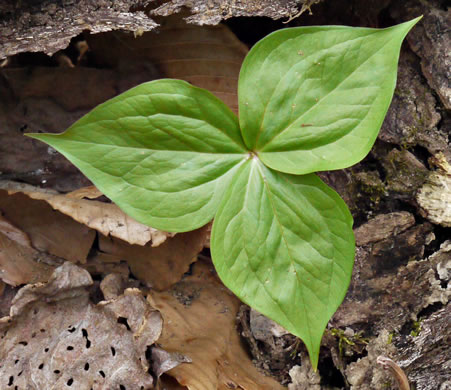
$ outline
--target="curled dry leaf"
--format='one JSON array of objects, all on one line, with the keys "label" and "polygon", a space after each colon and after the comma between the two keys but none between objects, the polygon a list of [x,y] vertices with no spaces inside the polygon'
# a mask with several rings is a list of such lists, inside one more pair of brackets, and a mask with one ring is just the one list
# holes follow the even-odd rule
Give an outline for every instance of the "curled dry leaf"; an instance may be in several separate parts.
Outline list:
[{"label": "curled dry leaf", "polygon": [[179,353],[175,352],[171,353],[157,347],[153,347],[151,353],[152,355],[153,371],[158,379],[163,373],[164,373],[176,367],[182,363],[191,363],[192,361],[191,359]]},{"label": "curled dry leaf", "polygon": [[120,389],[147,389],[153,387],[153,378],[147,373],[146,348],[154,343],[160,334],[162,323],[160,314],[153,310],[137,289],[126,290],[124,294],[113,300],[94,305],[89,302],[89,294],[86,288],[93,283],[88,272],[67,262],[56,269],[48,283],[40,283],[22,288],[14,298],[9,317],[0,318],[0,388],[53,389],[65,388],[71,386],[75,389]]},{"label": "curled dry leaf", "polygon": [[174,286],[172,290],[163,292],[156,292],[148,296],[153,306],[159,310],[164,320],[164,326],[162,335],[158,341],[159,345],[167,351],[180,353],[192,360],[192,364],[182,364],[170,370],[167,374],[175,378],[182,386],[186,386],[190,390],[203,390],[210,389],[225,390],[231,389],[254,390],[268,389],[277,390],[285,388],[271,378],[266,377],[255,368],[242,345],[235,327],[235,319],[240,303],[222,284],[214,273],[212,265],[200,261],[195,264],[193,274]]},{"label": "curled dry leaf", "polygon": [[119,296],[125,289],[127,285],[127,279],[126,275],[119,273],[111,273],[107,275],[103,279],[100,284],[100,288],[105,299],[106,300],[110,300],[115,298]]},{"label": "curled dry leaf", "polygon": [[406,375],[399,365],[397,364],[391,359],[387,357],[381,355],[377,357],[376,362],[381,365],[385,369],[389,371],[395,378],[397,382],[398,386],[400,390],[410,390],[410,387],[408,379]]},{"label": "curled dry leaf", "polygon": [[7,220],[2,216],[0,214],[0,232],[9,239],[23,246],[31,247],[31,242],[28,236],[22,231],[13,225]]},{"label": "curled dry leaf", "polygon": [[67,198],[81,199],[85,198],[90,199],[95,199],[100,197],[104,194],[96,188],[98,187],[92,186],[86,186],[88,187],[83,187],[77,190],[72,191],[66,194]]},{"label": "curled dry leaf", "polygon": [[[34,200],[17,190],[12,188],[17,184],[20,186],[27,186],[17,183],[0,181],[0,212],[9,222],[22,231],[28,236],[34,248],[42,252],[45,252],[73,262],[85,262],[95,237],[95,232],[87,227],[76,222],[71,218],[65,215],[59,213],[55,213],[50,205],[42,201]],[[46,196],[53,196],[50,192]]]},{"label": "curled dry leaf", "polygon": [[50,256],[39,252],[31,247],[31,243],[27,235],[4,218],[0,216],[0,278],[9,285],[16,286],[23,284],[47,281],[52,273],[55,267],[45,262],[47,260],[54,260],[49,258]]},{"label": "curled dry leaf", "polygon": [[33,283],[47,281],[55,268],[51,265],[39,262],[41,255],[38,251],[28,246],[21,245],[6,236],[0,232],[0,278],[9,285],[16,286],[29,283]]},{"label": "curled dry leaf", "polygon": [[[67,195],[19,183],[9,182],[0,182],[0,188],[6,190],[10,195],[18,193],[22,193],[33,199],[47,202],[53,209],[57,210],[78,222],[88,227],[96,230],[106,236],[110,235],[121,239],[132,244],[144,245],[149,242],[154,246],[158,246],[164,242],[168,236],[173,236],[173,234],[160,231],[147,226],[136,221],[128,216],[114,204],[82,199],[88,193],[94,196],[99,193],[91,190],[85,191],[73,192]],[[72,260],[64,256],[60,256],[70,260]]]},{"label": "curled dry leaf", "polygon": [[132,245],[120,240],[111,238],[99,237],[99,249],[108,255],[112,255],[119,259],[126,259],[133,275],[150,286],[158,290],[164,290],[180,280],[184,273],[188,272],[190,264],[196,261],[196,256],[203,248],[206,240],[208,225],[191,232],[177,234],[175,237],[169,239],[157,248],[146,245],[144,246]]}]

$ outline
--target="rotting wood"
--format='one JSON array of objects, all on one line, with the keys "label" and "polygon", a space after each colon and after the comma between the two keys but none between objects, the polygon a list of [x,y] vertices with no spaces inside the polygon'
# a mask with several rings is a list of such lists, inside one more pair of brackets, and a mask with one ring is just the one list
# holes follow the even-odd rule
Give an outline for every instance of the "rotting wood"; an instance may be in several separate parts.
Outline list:
[{"label": "rotting wood", "polygon": [[305,6],[309,7],[320,0],[199,0],[195,1],[179,0],[170,0],[163,3],[157,2],[156,8],[152,11],[153,3],[146,0],[135,1],[131,0],[105,0],[100,2],[96,0],[74,0],[59,2],[34,2],[7,0],[0,4],[0,59],[22,52],[42,52],[51,55],[67,47],[71,39],[84,31],[95,33],[117,30],[129,31],[139,35],[146,31],[151,31],[159,25],[147,14],[167,16],[177,13],[184,7],[189,9],[193,15],[186,18],[186,22],[201,25],[207,24],[214,25],[225,19],[240,16],[265,16],[273,19],[288,18],[298,14],[300,7]]}]

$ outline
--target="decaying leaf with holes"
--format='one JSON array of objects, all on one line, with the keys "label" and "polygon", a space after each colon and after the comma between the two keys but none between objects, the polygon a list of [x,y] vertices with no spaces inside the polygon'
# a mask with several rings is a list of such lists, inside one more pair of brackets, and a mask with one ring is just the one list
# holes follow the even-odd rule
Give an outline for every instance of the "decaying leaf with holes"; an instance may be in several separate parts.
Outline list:
[{"label": "decaying leaf with holes", "polygon": [[[165,350],[171,353],[178,353],[192,360],[192,364],[181,364],[168,371],[167,375],[161,376],[164,382],[168,376],[175,378],[179,384],[190,390],[208,390],[212,389],[223,390],[233,389],[254,390],[268,389],[275,390],[283,390],[284,387],[271,378],[264,375],[253,365],[241,341],[235,325],[236,317],[240,304],[239,300],[222,285],[210,264],[198,260],[194,265],[192,274],[187,276],[170,290],[161,292],[155,291],[148,295],[151,305],[158,309],[164,318],[164,327],[158,343]],[[163,358],[153,349],[152,356],[155,361],[158,356],[161,362],[169,367],[176,360],[172,354],[170,361]],[[160,373],[154,368],[155,373]]]},{"label": "decaying leaf with holes", "polygon": [[128,289],[121,295],[109,301],[104,301],[96,305],[89,302],[89,293],[86,288],[93,283],[88,272],[70,263],[66,262],[53,273],[48,283],[39,283],[22,288],[15,297],[10,312],[10,316],[0,319],[0,388],[53,389],[67,388],[80,389],[147,389],[153,386],[152,376],[148,372],[148,365],[145,355],[146,349],[158,339],[162,326],[161,315],[151,307],[137,289]]}]

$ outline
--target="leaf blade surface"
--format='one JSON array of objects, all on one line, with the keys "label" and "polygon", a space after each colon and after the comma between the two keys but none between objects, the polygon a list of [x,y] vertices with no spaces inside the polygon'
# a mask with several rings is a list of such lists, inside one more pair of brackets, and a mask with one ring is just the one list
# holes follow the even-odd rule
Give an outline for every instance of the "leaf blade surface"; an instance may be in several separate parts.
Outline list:
[{"label": "leaf blade surface", "polygon": [[419,19],[385,29],[356,28],[339,26],[302,27],[276,31],[256,44],[244,61],[239,80],[239,97],[240,123],[246,145],[257,153],[262,161],[271,168],[288,173],[303,174],[324,170],[339,169],[355,164],[365,156],[373,145],[390,103],[396,82],[397,65],[401,43],[407,33]]},{"label": "leaf blade surface", "polygon": [[355,247],[352,229],[352,218],[345,204],[337,194],[320,180],[316,175],[294,176],[273,171],[265,167],[255,158],[244,163],[237,171],[233,180],[222,201],[213,225],[211,247],[214,264],[222,281],[242,300],[254,308],[277,322],[302,339],[308,348],[313,365],[317,364],[321,338],[328,321],[344,298],[351,277]]},{"label": "leaf blade surface", "polygon": [[102,104],[83,117],[62,134],[29,134],[34,138],[46,142],[64,155],[75,165],[107,196],[129,215],[140,222],[162,230],[181,232],[196,229],[212,219],[233,171],[246,157],[246,149],[242,141],[236,117],[221,101],[208,92],[180,80],[158,80],[153,82],[142,84]]}]

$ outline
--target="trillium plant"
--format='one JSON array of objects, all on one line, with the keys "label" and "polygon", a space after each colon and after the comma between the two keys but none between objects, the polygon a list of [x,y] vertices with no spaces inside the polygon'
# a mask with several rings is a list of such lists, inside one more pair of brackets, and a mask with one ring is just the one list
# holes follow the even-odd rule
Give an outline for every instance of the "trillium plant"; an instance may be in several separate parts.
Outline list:
[{"label": "trillium plant", "polygon": [[336,192],[321,181],[314,172],[346,168],[360,161],[367,155],[375,141],[394,92],[400,46],[407,33],[417,23],[417,19],[385,29],[358,28],[338,26],[300,27],[276,31],[258,42],[249,52],[242,65],[238,83],[239,119],[223,102],[207,91],[180,80],[162,79],[142,84],[98,106],[61,134],[28,134],[58,150],[85,174],[97,187],[126,213],[141,223],[169,232],[184,232],[196,229],[214,219],[211,237],[211,255],[222,282],[244,302],[275,321],[303,340],[308,350],[313,367],[317,367],[321,338],[328,322],[344,298],[351,278],[355,249],[352,217],[346,205]]}]

